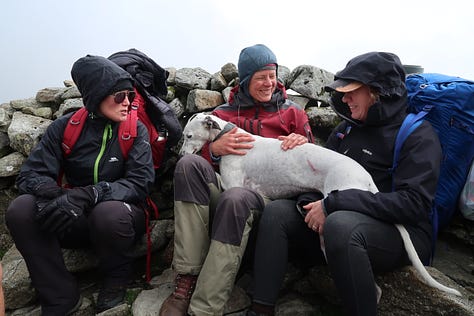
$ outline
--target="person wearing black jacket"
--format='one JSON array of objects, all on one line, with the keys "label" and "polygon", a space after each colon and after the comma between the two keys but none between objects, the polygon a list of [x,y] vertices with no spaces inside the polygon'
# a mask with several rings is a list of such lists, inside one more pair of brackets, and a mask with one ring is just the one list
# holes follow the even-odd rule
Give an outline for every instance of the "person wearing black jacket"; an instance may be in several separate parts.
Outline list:
[{"label": "person wearing black jacket", "polygon": [[[302,195],[297,201],[271,202],[265,208],[259,226],[259,232],[255,254],[255,289],[252,306],[247,315],[273,315],[278,294],[286,269],[288,257],[301,258],[302,254],[310,264],[325,262],[320,247],[320,235],[323,236],[328,266],[333,277],[344,307],[349,315],[376,315],[379,296],[373,273],[386,272],[410,264],[400,234],[393,224],[401,224],[405,226],[422,261],[427,262],[431,257],[432,234],[430,211],[436,188],[441,158],[441,149],[438,138],[430,123],[425,121],[407,138],[401,150],[397,171],[392,175],[389,170],[392,166],[395,138],[407,113],[407,94],[405,84],[405,73],[398,57],[394,53],[370,52],[351,59],[343,70],[335,74],[335,81],[325,88],[332,93],[332,107],[343,120],[329,136],[326,147],[348,156],[360,163],[371,175],[379,189],[378,193],[352,189],[334,191],[323,197],[313,194]],[[304,218],[297,209],[308,211]]]},{"label": "person wearing black jacket", "polygon": [[[123,301],[126,287],[132,272],[132,259],[129,254],[134,242],[145,233],[145,214],[142,206],[154,181],[154,172],[150,147],[145,126],[138,122],[137,135],[126,159],[122,155],[119,142],[118,129],[120,122],[126,120],[130,105],[134,98],[133,79],[125,70],[104,57],[87,55],[74,63],[70,73],[82,96],[88,115],[81,133],[70,154],[65,158],[62,147],[63,135],[72,113],[62,116],[51,123],[38,145],[34,148],[21,169],[16,183],[20,194],[10,205],[6,213],[6,223],[16,245],[26,262],[33,285],[37,291],[43,315],[66,315],[80,307],[81,302],[79,290],[74,277],[67,271],[60,248],[74,248],[93,247],[98,257],[100,270],[103,279],[96,306],[97,313],[110,308]],[[57,180],[62,173],[68,185],[68,189],[58,186]]]}]

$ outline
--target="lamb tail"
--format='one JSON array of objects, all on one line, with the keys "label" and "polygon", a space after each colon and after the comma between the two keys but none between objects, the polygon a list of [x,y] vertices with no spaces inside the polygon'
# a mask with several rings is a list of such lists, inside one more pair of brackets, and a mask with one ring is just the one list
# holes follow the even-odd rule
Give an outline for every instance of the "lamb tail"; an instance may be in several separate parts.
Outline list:
[{"label": "lamb tail", "polygon": [[428,285],[450,294],[453,294],[458,296],[462,296],[458,290],[443,285],[434,279],[428,272],[423,264],[419,258],[415,249],[408,233],[404,226],[399,224],[394,225],[399,231],[401,235],[406,250],[409,258],[411,262],[415,269],[419,272],[423,279]]}]

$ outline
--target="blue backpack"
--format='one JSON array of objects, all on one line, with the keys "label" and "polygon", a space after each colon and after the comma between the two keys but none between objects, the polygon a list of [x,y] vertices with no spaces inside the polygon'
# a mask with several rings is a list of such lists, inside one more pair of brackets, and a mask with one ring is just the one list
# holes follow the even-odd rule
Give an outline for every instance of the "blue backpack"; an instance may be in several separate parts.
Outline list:
[{"label": "blue backpack", "polygon": [[392,172],[396,169],[400,150],[406,137],[425,119],[431,123],[437,133],[442,149],[443,156],[440,168],[440,174],[432,210],[433,240],[436,240],[438,231],[448,225],[452,217],[458,209],[458,201],[474,157],[474,82],[466,79],[438,74],[421,74],[407,75],[406,82],[408,97],[408,114],[399,131],[395,144]]}]

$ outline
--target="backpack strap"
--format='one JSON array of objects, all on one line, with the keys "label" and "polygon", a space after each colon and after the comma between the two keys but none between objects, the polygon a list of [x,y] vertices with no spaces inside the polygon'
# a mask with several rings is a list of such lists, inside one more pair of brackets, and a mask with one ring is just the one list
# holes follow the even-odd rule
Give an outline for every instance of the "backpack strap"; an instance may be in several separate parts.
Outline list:
[{"label": "backpack strap", "polygon": [[[433,106],[427,105],[420,112],[416,113],[409,113],[404,120],[399,130],[395,141],[393,161],[392,164],[392,168],[390,168],[390,173],[392,176],[392,192],[395,191],[395,184],[393,179],[393,175],[395,171],[398,166],[400,152],[404,142],[411,133],[422,123],[425,116],[429,113]],[[434,204],[433,204],[430,215],[432,223],[432,252],[430,262],[423,262],[424,265],[431,265],[431,262],[434,256],[435,245],[437,236],[438,228],[437,212]]]},{"label": "backpack strap", "polygon": [[[405,118],[399,130],[395,141],[393,161],[392,166],[389,170],[390,174],[393,176],[398,165],[400,152],[403,145],[408,136],[422,123],[424,117],[428,114],[432,107],[433,106],[426,106],[423,110],[417,113],[409,113]],[[394,191],[394,184],[392,180],[392,191]]]},{"label": "backpack strap", "polygon": [[[85,122],[88,115],[88,110],[84,107],[82,107],[73,114],[67,123],[64,130],[63,135],[63,140],[61,144],[64,158],[65,157],[69,156],[82,131]],[[57,182],[58,186],[63,187],[70,187],[67,183],[63,185],[64,170],[65,169],[61,168],[58,175]]]},{"label": "backpack strap", "polygon": [[88,113],[87,109],[84,107],[82,107],[72,115],[67,124],[64,131],[63,138],[62,147],[64,156],[67,157],[72,151],[72,149],[77,141],[80,135],[87,117]]},{"label": "backpack strap", "polygon": [[150,226],[152,218],[154,219],[158,219],[159,215],[158,207],[149,195],[146,199],[146,203],[144,207],[145,211],[146,220],[145,221],[146,235],[147,243],[146,266],[146,282],[150,282],[151,278],[151,264],[152,242],[151,237],[152,231],[156,223],[156,222]]},{"label": "backpack strap", "polygon": [[138,92],[135,87],[134,89],[136,96],[130,107],[130,110],[125,121],[121,122],[118,133],[119,133],[119,142],[122,153],[125,160],[128,158],[128,154],[130,150],[137,135],[137,124],[138,116],[137,112],[140,105]]}]

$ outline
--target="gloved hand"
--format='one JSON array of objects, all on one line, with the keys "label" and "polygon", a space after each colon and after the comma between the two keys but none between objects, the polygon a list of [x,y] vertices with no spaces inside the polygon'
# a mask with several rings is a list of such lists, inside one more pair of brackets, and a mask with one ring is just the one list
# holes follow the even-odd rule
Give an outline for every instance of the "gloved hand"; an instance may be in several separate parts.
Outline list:
[{"label": "gloved hand", "polygon": [[59,186],[54,182],[47,182],[49,183],[44,183],[35,188],[34,193],[35,196],[47,199],[52,199],[56,198],[65,193],[66,189],[63,188]]},{"label": "gloved hand", "polygon": [[61,234],[77,220],[89,209],[97,203],[98,199],[98,190],[93,186],[87,186],[85,187],[79,187],[68,190],[66,193],[53,200],[37,212],[36,219],[40,224],[41,229],[54,233]]},{"label": "gloved hand", "polygon": [[47,182],[49,183],[44,183],[40,185],[34,190],[34,194],[36,197],[36,204],[39,211],[40,211],[52,200],[62,195],[67,191],[63,188],[59,186],[54,182]]}]

